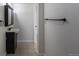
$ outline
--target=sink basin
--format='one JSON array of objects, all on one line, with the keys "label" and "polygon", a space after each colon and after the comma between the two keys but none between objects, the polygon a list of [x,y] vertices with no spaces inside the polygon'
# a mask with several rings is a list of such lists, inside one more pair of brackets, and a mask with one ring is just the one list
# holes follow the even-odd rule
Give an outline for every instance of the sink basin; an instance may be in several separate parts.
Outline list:
[{"label": "sink basin", "polygon": [[17,33],[21,30],[13,28],[10,30],[5,31],[8,32],[15,32]]}]

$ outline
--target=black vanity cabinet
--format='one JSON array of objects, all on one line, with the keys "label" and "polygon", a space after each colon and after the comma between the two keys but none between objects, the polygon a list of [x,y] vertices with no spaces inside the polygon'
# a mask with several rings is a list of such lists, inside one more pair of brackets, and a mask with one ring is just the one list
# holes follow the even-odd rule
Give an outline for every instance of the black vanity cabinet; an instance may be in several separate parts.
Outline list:
[{"label": "black vanity cabinet", "polygon": [[7,54],[14,54],[16,49],[17,44],[16,39],[17,41],[17,33],[13,32],[6,32],[6,50]]},{"label": "black vanity cabinet", "polygon": [[[7,29],[8,31],[6,33],[6,50],[7,54],[11,54],[16,52],[15,51],[17,44],[16,46],[17,41],[16,43],[17,37],[17,33],[13,31],[10,30],[13,28],[9,28]],[[4,15],[5,23],[5,27],[8,27],[14,25],[14,14],[13,9],[7,2],[5,6],[4,4]]]}]

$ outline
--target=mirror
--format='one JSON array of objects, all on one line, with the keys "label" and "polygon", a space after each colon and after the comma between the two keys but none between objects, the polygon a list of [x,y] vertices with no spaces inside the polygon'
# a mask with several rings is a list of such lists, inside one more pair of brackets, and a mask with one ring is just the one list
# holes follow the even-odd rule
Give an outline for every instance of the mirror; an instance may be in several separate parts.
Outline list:
[{"label": "mirror", "polygon": [[11,7],[7,4],[5,6],[5,26],[9,26],[13,25],[13,8]]}]

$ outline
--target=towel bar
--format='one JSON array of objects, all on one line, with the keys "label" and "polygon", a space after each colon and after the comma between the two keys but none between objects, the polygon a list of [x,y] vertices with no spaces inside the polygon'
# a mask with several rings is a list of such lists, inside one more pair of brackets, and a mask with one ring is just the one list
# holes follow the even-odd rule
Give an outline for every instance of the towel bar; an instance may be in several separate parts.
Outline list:
[{"label": "towel bar", "polygon": [[66,18],[58,19],[50,19],[46,18],[45,20],[49,20],[60,21],[66,22],[67,21]]}]

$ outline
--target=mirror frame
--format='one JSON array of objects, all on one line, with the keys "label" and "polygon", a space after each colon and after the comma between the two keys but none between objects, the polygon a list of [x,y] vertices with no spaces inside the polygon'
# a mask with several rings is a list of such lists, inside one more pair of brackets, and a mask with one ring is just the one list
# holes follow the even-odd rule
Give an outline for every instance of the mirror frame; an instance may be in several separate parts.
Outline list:
[{"label": "mirror frame", "polygon": [[[14,21],[13,16],[14,18],[13,9],[9,4],[8,6],[8,3],[6,3],[6,5],[4,7],[4,14],[5,22],[5,26],[9,26],[13,25]],[[9,10],[8,9],[12,10],[11,11],[11,24],[9,24],[9,19],[8,17],[9,13],[8,15]]]}]

